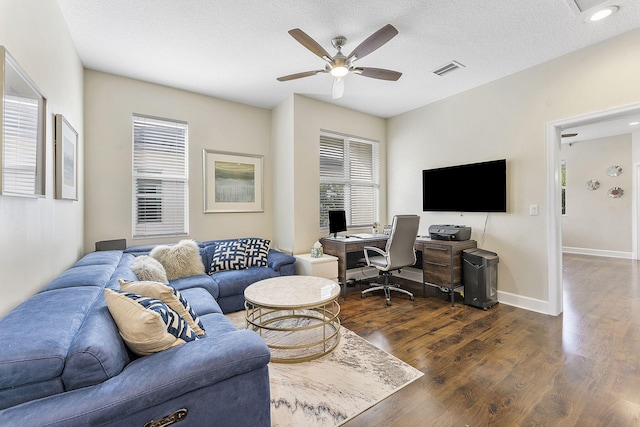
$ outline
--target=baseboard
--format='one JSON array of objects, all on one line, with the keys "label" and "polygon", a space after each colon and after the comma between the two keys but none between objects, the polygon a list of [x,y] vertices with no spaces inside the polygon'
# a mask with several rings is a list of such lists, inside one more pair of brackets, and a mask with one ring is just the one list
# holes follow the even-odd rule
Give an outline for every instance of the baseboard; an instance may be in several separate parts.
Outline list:
[{"label": "baseboard", "polygon": [[533,298],[527,297],[498,290],[498,300],[500,304],[504,304],[544,314],[550,314],[549,302]]},{"label": "baseboard", "polygon": [[569,247],[563,246],[563,253],[568,253],[586,255],[605,257],[619,258],[628,259],[633,259],[633,254],[630,252],[614,251],[602,250],[598,249],[584,248]]}]

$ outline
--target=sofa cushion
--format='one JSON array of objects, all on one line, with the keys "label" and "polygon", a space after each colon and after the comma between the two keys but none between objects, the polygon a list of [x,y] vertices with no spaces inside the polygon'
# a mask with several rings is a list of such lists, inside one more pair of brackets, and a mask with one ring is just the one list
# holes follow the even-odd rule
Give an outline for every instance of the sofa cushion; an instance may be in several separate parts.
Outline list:
[{"label": "sofa cushion", "polygon": [[56,289],[75,287],[89,287],[93,286],[102,288],[106,282],[110,279],[115,270],[115,265],[105,265],[83,265],[75,266],[67,270],[55,278],[39,292],[44,292]]},{"label": "sofa cushion", "polygon": [[203,336],[205,333],[204,328],[198,316],[181,293],[176,289],[169,285],[158,282],[150,281],[145,281],[131,282],[120,280],[121,291],[132,293],[148,297],[157,299],[163,302],[180,315],[189,325],[198,336]]},{"label": "sofa cushion", "polygon": [[198,244],[192,240],[185,239],[172,246],[159,245],[153,248],[148,255],[159,261],[163,266],[169,281],[184,277],[205,274],[205,270],[200,253]]},{"label": "sofa cushion", "polygon": [[214,313],[224,313],[214,298],[206,289],[198,287],[181,290],[181,294],[188,300],[190,305],[202,321],[202,315]]},{"label": "sofa cushion", "polygon": [[270,240],[259,238],[249,238],[245,239],[247,244],[246,253],[246,267],[264,267],[268,265],[268,254],[269,250]]},{"label": "sofa cushion", "polygon": [[0,342],[2,346],[0,353],[0,390],[13,389],[12,402],[22,402],[53,394],[59,393],[62,386],[61,376],[70,347],[84,322],[86,314],[100,297],[101,289],[97,287],[64,288],[36,294],[21,304],[0,320]]},{"label": "sofa cushion", "polygon": [[131,270],[135,273],[138,279],[144,281],[151,281],[164,283],[168,283],[166,272],[162,264],[157,260],[149,256],[144,255],[136,258],[130,266]]},{"label": "sofa cushion", "polygon": [[[177,279],[170,282],[171,286],[180,291],[183,292],[187,289],[196,288],[204,288],[216,301],[219,296],[219,289],[218,284],[214,281],[212,276],[205,274],[206,275],[192,276],[190,277]],[[197,314],[201,312],[196,310]],[[188,301],[194,302],[190,300]]]},{"label": "sofa cushion", "polygon": [[188,323],[173,310],[159,300],[130,293],[105,289],[104,294],[109,310],[117,325],[121,336],[130,349],[138,355],[147,355],[197,339],[195,332],[189,327]]},{"label": "sofa cushion", "polygon": [[119,334],[118,328],[110,315],[104,299],[99,291],[95,302],[84,321],[69,349],[62,374],[62,380],[67,391],[98,384],[119,374],[130,361],[129,354],[125,345]]},{"label": "sofa cushion", "polygon": [[240,270],[246,268],[246,250],[247,244],[245,240],[232,240],[228,241],[222,241],[217,244],[214,251],[210,268],[209,274],[213,274],[220,271],[233,270]]}]

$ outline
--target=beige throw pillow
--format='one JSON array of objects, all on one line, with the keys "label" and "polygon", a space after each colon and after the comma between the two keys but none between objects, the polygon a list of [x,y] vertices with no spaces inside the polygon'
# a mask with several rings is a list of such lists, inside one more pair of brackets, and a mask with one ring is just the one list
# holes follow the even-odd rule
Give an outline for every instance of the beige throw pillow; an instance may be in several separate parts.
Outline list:
[{"label": "beige throw pillow", "polygon": [[107,288],[104,293],[108,308],[117,325],[121,336],[127,345],[134,353],[144,356],[195,340],[197,336],[185,320],[163,302],[156,299],[135,294],[112,290]]},{"label": "beige throw pillow", "polygon": [[192,240],[183,240],[173,246],[168,246],[160,245],[155,247],[150,251],[149,256],[159,261],[165,269],[168,281],[191,276],[206,274],[197,243]]},{"label": "beige throw pillow", "polygon": [[189,325],[198,336],[205,335],[204,327],[196,313],[190,306],[186,299],[182,296],[178,290],[169,285],[153,281],[148,281],[128,282],[121,279],[119,280],[122,291],[141,295],[157,299],[163,302],[180,315]]}]

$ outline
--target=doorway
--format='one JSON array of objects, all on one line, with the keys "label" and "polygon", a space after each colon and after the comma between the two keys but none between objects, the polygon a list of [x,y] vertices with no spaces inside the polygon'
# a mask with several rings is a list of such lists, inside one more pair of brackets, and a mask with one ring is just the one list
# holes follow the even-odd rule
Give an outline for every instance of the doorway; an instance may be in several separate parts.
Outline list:
[{"label": "doorway", "polygon": [[[560,120],[548,123],[546,129],[547,177],[547,210],[548,278],[549,300],[548,312],[552,315],[562,314],[563,302],[562,265],[562,231],[560,178],[561,168],[560,150],[561,146],[561,132],[578,127],[609,123],[620,119],[640,116],[640,103],[630,105]],[[630,193],[633,199],[632,226],[632,250],[634,259],[638,259],[638,196],[638,191],[640,167],[635,163],[632,169],[634,186]]]}]

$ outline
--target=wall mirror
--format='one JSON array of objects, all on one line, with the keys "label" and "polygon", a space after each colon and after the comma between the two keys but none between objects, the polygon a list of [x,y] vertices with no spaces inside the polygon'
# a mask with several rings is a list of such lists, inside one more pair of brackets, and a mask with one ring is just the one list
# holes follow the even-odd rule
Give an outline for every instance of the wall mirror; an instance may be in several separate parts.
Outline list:
[{"label": "wall mirror", "polygon": [[0,194],[17,196],[40,197],[45,195],[45,156],[46,98],[15,60],[4,47],[0,45],[0,54],[2,61],[0,72],[0,92],[3,101],[0,105],[0,134],[1,138],[0,151]]}]

